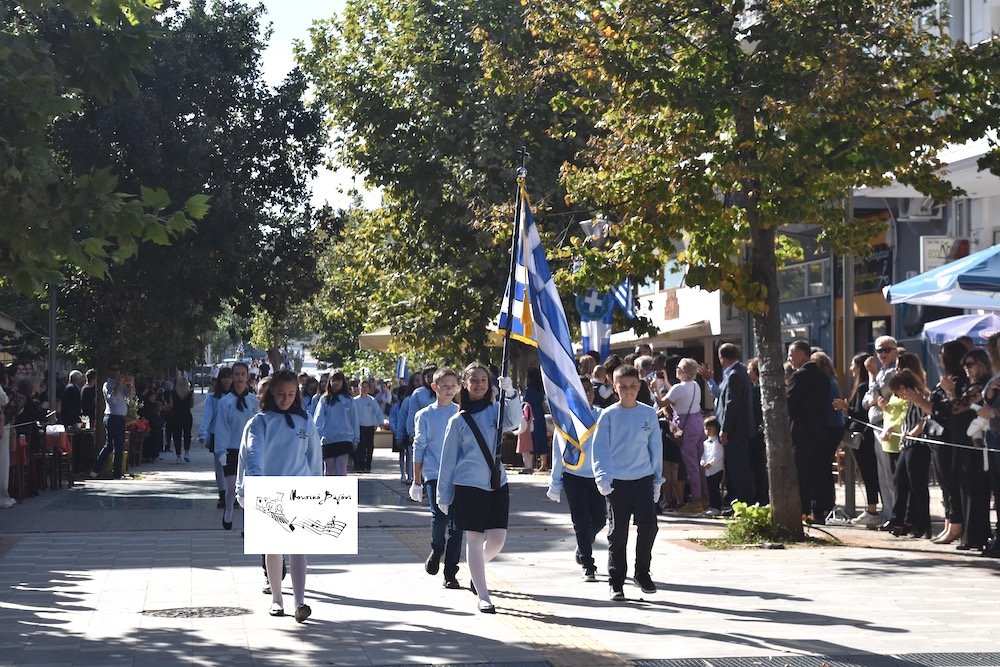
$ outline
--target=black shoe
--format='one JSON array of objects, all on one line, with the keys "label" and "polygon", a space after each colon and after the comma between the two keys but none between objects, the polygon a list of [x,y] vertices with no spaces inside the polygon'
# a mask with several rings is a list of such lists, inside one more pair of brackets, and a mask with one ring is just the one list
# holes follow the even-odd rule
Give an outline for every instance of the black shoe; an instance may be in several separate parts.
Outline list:
[{"label": "black shoe", "polygon": [[918,529],[910,531],[909,536],[914,539],[918,539],[922,538],[929,539],[932,537],[931,529],[927,528],[929,529],[923,530]]},{"label": "black shoe", "polygon": [[956,546],[956,550],[963,551],[969,551],[980,550],[984,549],[984,545],[978,545],[960,544]]},{"label": "black shoe", "polygon": [[460,584],[454,576],[450,577],[445,577],[443,585],[444,588],[454,590],[460,589],[462,588]]},{"label": "black shoe", "polygon": [[993,541],[980,555],[984,557],[995,558],[1000,558],[1000,538],[995,538]]},{"label": "black shoe", "polygon": [[639,586],[642,592],[646,594],[652,594],[657,592],[656,585],[648,574],[638,575],[638,574],[633,577],[634,583]]},{"label": "black shoe", "polygon": [[430,575],[436,575],[438,572],[440,563],[441,553],[432,551],[425,562],[425,571]]},{"label": "black shoe", "polygon": [[591,569],[585,571],[583,577],[584,581],[589,582],[597,582],[598,580],[596,574],[596,570]]},{"label": "black shoe", "polygon": [[222,521],[222,525],[225,530],[231,530],[233,525],[232,521],[227,522],[223,517]]},{"label": "black shoe", "polygon": [[294,616],[295,620],[299,623],[303,623],[305,620],[311,616],[311,608],[306,604],[302,604],[297,607]]}]

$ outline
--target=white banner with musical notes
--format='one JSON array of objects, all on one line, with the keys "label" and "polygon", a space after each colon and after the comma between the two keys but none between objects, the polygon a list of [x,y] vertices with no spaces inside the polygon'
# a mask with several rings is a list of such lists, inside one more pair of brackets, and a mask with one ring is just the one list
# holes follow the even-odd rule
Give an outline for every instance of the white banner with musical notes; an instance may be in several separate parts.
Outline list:
[{"label": "white banner with musical notes", "polygon": [[245,477],[244,527],[244,554],[358,554],[358,478],[345,476],[297,477]]}]

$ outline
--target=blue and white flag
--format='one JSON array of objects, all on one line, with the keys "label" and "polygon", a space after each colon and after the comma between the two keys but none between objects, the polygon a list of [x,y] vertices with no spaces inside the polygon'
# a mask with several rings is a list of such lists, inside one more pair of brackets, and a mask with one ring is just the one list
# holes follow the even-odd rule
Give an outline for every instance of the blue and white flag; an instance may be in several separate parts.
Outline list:
[{"label": "blue and white flag", "polygon": [[397,380],[401,379],[405,381],[409,381],[409,373],[408,371],[406,354],[398,356],[395,368],[395,377]]},{"label": "blue and white flag", "polygon": [[[503,299],[497,325],[498,331],[501,335],[505,334],[510,326],[510,337],[521,342],[534,346],[532,317],[526,296],[527,271],[524,262],[523,246],[519,246],[517,250],[517,259],[514,282],[507,285]],[[513,317],[507,311],[509,303],[511,305]],[[510,296],[512,289],[514,294],[512,302]]]},{"label": "blue and white flag", "polygon": [[[594,433],[595,421],[579,377],[564,309],[546,260],[545,253],[530,208],[527,193],[522,186],[518,223],[520,227],[520,238],[514,284],[508,286],[500,317],[500,330],[510,326],[512,338],[519,332],[518,339],[537,347],[545,392],[555,427],[562,437],[573,446],[564,448],[562,461],[568,470],[578,470],[586,463],[582,445]],[[515,305],[511,314],[506,313],[506,305],[513,289]]]},{"label": "blue and white flag", "polygon": [[615,301],[622,310],[625,315],[630,321],[635,319],[635,313],[632,284],[630,279],[626,278],[622,283],[612,289],[611,294]]}]

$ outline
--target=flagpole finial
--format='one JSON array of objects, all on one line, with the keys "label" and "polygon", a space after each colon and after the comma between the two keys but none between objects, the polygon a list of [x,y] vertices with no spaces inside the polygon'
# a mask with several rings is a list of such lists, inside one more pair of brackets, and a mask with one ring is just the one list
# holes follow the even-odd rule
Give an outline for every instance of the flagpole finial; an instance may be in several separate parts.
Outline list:
[{"label": "flagpole finial", "polygon": [[520,165],[516,171],[516,178],[519,184],[523,185],[526,179],[527,174],[526,161],[529,156],[527,148],[523,146],[516,151],[520,158]]}]

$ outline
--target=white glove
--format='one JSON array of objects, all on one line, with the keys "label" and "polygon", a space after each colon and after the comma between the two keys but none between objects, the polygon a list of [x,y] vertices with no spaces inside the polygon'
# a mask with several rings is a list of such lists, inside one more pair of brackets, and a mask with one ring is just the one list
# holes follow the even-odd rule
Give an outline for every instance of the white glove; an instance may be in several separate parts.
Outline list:
[{"label": "white glove", "polygon": [[445,515],[449,515],[449,512],[450,504],[440,504],[439,502],[438,506],[439,510]]},{"label": "white glove", "polygon": [[418,503],[422,502],[423,496],[423,486],[414,481],[409,488],[409,496],[412,501]]},{"label": "white glove", "polygon": [[597,486],[599,491],[602,496],[607,496],[611,494],[613,490],[611,483],[605,479],[603,479],[597,482]]},{"label": "white glove", "polygon": [[561,491],[557,490],[550,486],[547,490],[546,495],[549,499],[559,504],[561,496]]},{"label": "white glove", "polygon": [[972,438],[979,439],[983,438],[985,433],[989,430],[989,420],[976,416],[968,426],[966,435]]},{"label": "white glove", "polygon": [[657,504],[661,494],[661,487],[657,485],[654,485],[653,492],[653,501],[654,505]]},{"label": "white glove", "polygon": [[499,378],[499,386],[501,390],[505,396],[510,394],[514,392],[514,389],[512,379],[509,377],[504,376]]}]

